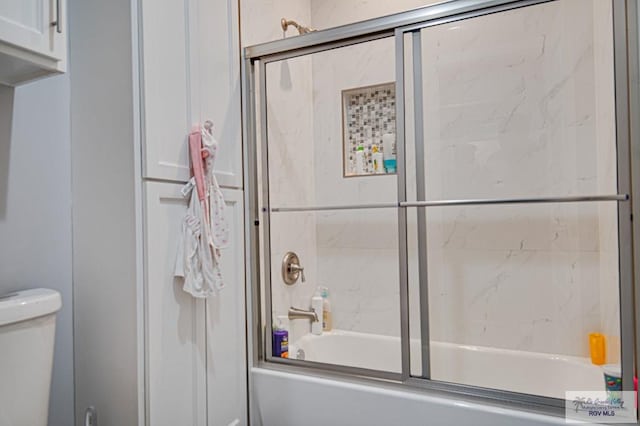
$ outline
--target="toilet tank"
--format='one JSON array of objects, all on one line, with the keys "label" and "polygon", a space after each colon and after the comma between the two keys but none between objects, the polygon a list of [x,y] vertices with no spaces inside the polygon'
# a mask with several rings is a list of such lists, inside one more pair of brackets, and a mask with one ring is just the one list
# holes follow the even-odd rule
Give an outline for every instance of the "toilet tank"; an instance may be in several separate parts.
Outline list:
[{"label": "toilet tank", "polygon": [[29,426],[47,426],[49,395],[52,370],[56,312],[61,308],[61,299],[58,292],[46,289],[33,289],[0,295],[0,425]]}]

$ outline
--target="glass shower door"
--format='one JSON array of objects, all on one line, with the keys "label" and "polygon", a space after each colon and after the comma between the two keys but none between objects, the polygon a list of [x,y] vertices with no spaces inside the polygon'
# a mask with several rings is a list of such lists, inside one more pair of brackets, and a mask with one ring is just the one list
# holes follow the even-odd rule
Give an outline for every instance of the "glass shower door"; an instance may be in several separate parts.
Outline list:
[{"label": "glass shower door", "polygon": [[[267,332],[272,361],[308,365],[315,363],[331,368],[361,369],[398,375],[401,371],[397,181],[395,170],[383,168],[383,139],[395,138],[395,96],[394,43],[392,37],[291,58],[269,61],[264,65],[265,79],[263,93],[266,128],[262,130],[262,203],[264,223],[269,226],[263,236],[265,260],[264,280],[269,296],[267,318],[271,318],[271,330]],[[286,350],[283,341],[285,335],[288,340]]]},{"label": "glass shower door", "polygon": [[403,31],[406,106],[407,208],[410,259],[409,282],[410,305],[411,353],[411,375],[432,380],[562,399],[567,391],[604,391],[603,368],[590,362],[590,335],[595,333],[604,338],[608,364],[620,365],[619,204],[628,203],[625,189],[618,189],[612,3],[599,1],[563,0]]},{"label": "glass shower door", "polygon": [[391,380],[414,386],[440,389],[562,409],[567,391],[604,391],[604,371],[618,371],[625,391],[633,388],[633,295],[630,218],[628,83],[624,2],[592,0],[526,1],[444,3],[403,17],[395,16],[299,39],[256,48],[258,52],[247,61],[260,103],[247,131],[256,135],[256,185],[261,191],[252,198],[253,248],[259,257],[260,331],[266,361]]}]

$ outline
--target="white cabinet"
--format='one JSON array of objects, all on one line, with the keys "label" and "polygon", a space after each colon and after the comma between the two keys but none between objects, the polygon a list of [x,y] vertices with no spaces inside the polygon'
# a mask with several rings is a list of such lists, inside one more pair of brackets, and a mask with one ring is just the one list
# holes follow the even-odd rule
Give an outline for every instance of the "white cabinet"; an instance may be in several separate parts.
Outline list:
[{"label": "white cabinet", "polygon": [[180,424],[198,426],[204,426],[206,411],[205,308],[205,301],[196,299],[182,290],[180,280],[174,279],[173,272],[176,256],[177,240],[181,231],[180,226],[186,210],[186,201],[180,192],[180,185],[150,182],[145,184],[146,200],[145,264],[146,276],[145,284],[146,302],[146,338],[148,423],[155,426],[172,426]]},{"label": "white cabinet", "polygon": [[143,177],[179,181],[187,181],[189,177],[189,161],[187,145],[187,136],[193,126],[209,120],[214,124],[214,135],[221,144],[220,155],[216,162],[217,178],[221,187],[242,188],[240,76],[240,60],[238,6],[237,2],[219,2],[207,0],[164,1],[150,0],[141,0],[142,27],[141,32],[143,79],[143,116],[144,140]]},{"label": "white cabinet", "polygon": [[[100,425],[202,426],[247,424],[243,224],[242,189],[242,176],[237,2],[204,0],[159,1],[155,0],[69,0],[73,39],[71,92],[72,102],[72,174],[74,245],[74,357],[76,389],[76,426],[83,424],[86,408],[96,407]],[[216,173],[228,205],[227,215],[232,228],[231,246],[223,251],[222,270],[228,287],[206,301],[193,299],[173,276],[177,243],[186,206],[179,182],[189,179],[187,137],[192,125],[211,119],[221,150],[216,162]],[[96,84],[96,76],[109,76]]]},{"label": "white cabinet", "polygon": [[244,230],[242,190],[222,190],[227,208],[227,219],[231,226],[230,245],[222,253],[221,267],[227,287],[216,297],[208,297],[206,306],[207,368],[208,426],[248,425],[247,406],[246,323],[244,310],[237,308],[244,305],[245,299]]},{"label": "white cabinet", "polygon": [[245,322],[244,311],[240,308],[244,303],[243,218],[242,191],[223,190],[227,208],[227,220],[231,227],[231,242],[229,248],[223,250],[221,266],[226,286],[220,293],[205,300],[194,298],[182,290],[182,281],[173,278],[177,244],[187,203],[180,192],[181,185],[153,182],[146,182],[145,187],[146,210],[145,257],[147,308],[146,318],[148,423],[155,426],[191,425],[200,426],[247,425]]},{"label": "white cabinet", "polygon": [[53,73],[65,72],[66,67],[66,35],[67,31],[65,14],[66,8],[66,0],[1,0],[0,5],[0,83],[8,85],[14,85]]}]

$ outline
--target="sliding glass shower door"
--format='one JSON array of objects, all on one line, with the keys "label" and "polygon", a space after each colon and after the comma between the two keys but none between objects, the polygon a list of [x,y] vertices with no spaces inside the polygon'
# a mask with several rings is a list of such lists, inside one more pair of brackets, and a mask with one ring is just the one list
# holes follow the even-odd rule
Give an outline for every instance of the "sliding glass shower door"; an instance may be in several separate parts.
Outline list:
[{"label": "sliding glass shower door", "polygon": [[418,25],[399,32],[404,48],[404,81],[406,100],[407,215],[409,226],[409,257],[418,259],[409,275],[410,306],[410,329],[421,350],[412,350],[411,375],[433,380],[562,399],[570,390],[595,391],[604,389],[602,369],[590,361],[590,335],[598,334],[606,353],[606,363],[621,365],[619,249],[630,250],[619,246],[618,206],[627,202],[627,191],[618,189],[612,2],[563,0],[434,25]]},{"label": "sliding glass shower door", "polygon": [[446,5],[302,36],[301,41],[284,40],[248,49],[246,66],[249,199],[251,210],[250,235],[260,361],[280,365],[289,365],[384,379],[406,384],[563,408],[567,391],[604,391],[604,371],[618,375],[624,389],[632,389],[634,353],[629,162],[627,59],[624,2],[593,0],[470,1]]},{"label": "sliding glass shower door", "polygon": [[[394,44],[391,38],[296,57],[269,61],[264,66],[264,95],[265,120],[262,167],[263,203],[269,211],[268,235],[265,234],[265,282],[270,292],[271,341],[278,340],[271,348],[273,360],[303,363],[320,363],[337,368],[346,367],[400,374],[401,370],[397,182],[396,171],[385,170],[383,163],[383,137],[395,139],[395,87]],[[323,296],[331,308],[313,312],[314,300]],[[305,268],[289,280],[291,253],[295,254],[295,268]],[[282,330],[287,332],[287,350],[283,351]]]}]

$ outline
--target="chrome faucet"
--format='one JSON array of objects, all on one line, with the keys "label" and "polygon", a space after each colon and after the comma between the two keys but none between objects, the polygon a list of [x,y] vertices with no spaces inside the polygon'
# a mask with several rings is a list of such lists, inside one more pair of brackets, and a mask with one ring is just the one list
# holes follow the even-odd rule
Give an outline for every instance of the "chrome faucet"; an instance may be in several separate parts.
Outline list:
[{"label": "chrome faucet", "polygon": [[319,320],[317,315],[315,311],[311,310],[307,311],[308,310],[303,310],[298,308],[290,307],[288,311],[288,319],[308,319],[312,322],[318,322]]}]

